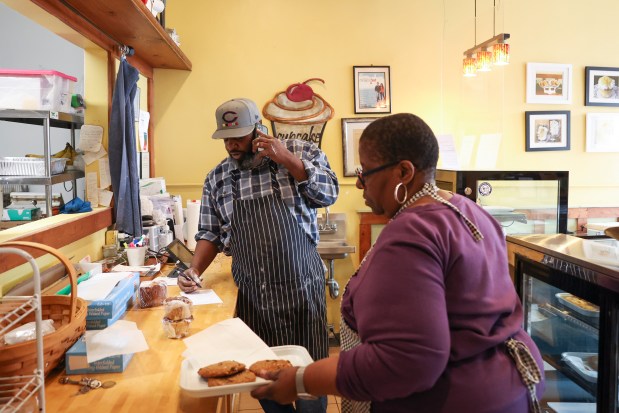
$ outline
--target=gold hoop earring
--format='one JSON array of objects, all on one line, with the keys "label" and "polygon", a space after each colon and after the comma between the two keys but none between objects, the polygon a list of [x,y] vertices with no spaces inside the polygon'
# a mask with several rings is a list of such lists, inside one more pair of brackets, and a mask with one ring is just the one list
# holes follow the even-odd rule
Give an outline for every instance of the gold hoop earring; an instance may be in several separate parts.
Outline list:
[{"label": "gold hoop earring", "polygon": [[[408,197],[408,194],[407,187],[401,182],[397,184],[394,190],[394,198],[397,203],[401,205],[405,203]],[[398,197],[398,193],[401,186],[403,186],[405,190],[403,199],[401,201]]]}]

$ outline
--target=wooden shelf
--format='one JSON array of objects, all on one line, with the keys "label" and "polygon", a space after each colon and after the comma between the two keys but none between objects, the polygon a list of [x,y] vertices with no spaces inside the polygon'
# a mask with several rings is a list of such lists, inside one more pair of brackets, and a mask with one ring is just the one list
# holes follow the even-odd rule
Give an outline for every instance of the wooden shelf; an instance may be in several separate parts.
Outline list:
[{"label": "wooden shelf", "polygon": [[83,0],[31,0],[35,3],[77,31],[83,34],[102,47],[107,50],[114,51],[118,56],[118,44],[130,46],[135,50],[135,56],[127,58],[130,63],[134,59],[139,60],[151,68],[159,68],[185,70],[191,70],[192,66],[191,62],[143,3],[139,0],[107,0],[103,1]]}]

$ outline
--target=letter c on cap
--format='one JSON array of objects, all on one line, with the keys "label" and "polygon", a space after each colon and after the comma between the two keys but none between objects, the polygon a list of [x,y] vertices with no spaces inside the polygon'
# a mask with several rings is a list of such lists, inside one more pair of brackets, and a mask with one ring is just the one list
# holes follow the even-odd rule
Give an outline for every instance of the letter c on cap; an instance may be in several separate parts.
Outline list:
[{"label": "letter c on cap", "polygon": [[228,111],[223,113],[222,118],[225,122],[229,124],[235,122],[238,118],[238,116],[236,112],[232,111]]}]

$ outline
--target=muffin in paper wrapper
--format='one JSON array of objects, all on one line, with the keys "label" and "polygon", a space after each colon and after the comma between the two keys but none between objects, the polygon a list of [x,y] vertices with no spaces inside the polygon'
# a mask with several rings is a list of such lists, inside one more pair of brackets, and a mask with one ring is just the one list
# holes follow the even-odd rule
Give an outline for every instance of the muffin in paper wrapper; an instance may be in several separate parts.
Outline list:
[{"label": "muffin in paper wrapper", "polygon": [[193,302],[189,298],[182,296],[167,297],[163,302],[164,306],[164,317],[170,320],[175,321],[193,317]]},{"label": "muffin in paper wrapper", "polygon": [[193,317],[188,318],[179,320],[171,320],[165,317],[162,319],[163,329],[166,334],[168,338],[174,339],[178,339],[183,338],[189,335],[189,331],[190,325],[193,320]]}]

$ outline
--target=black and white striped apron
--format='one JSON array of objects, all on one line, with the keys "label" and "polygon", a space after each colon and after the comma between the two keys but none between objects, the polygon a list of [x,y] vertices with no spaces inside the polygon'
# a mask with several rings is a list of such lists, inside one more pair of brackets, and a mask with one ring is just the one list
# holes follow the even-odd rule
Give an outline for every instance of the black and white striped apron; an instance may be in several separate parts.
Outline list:
[{"label": "black and white striped apron", "polygon": [[234,197],[231,230],[232,275],[238,287],[237,314],[268,346],[297,345],[305,347],[315,361],[328,356],[328,337],[327,333],[324,267],[315,246],[281,198],[280,188],[276,178],[277,165],[270,161],[272,194],[259,198],[242,200],[238,198],[238,173],[232,173],[232,185]]}]

